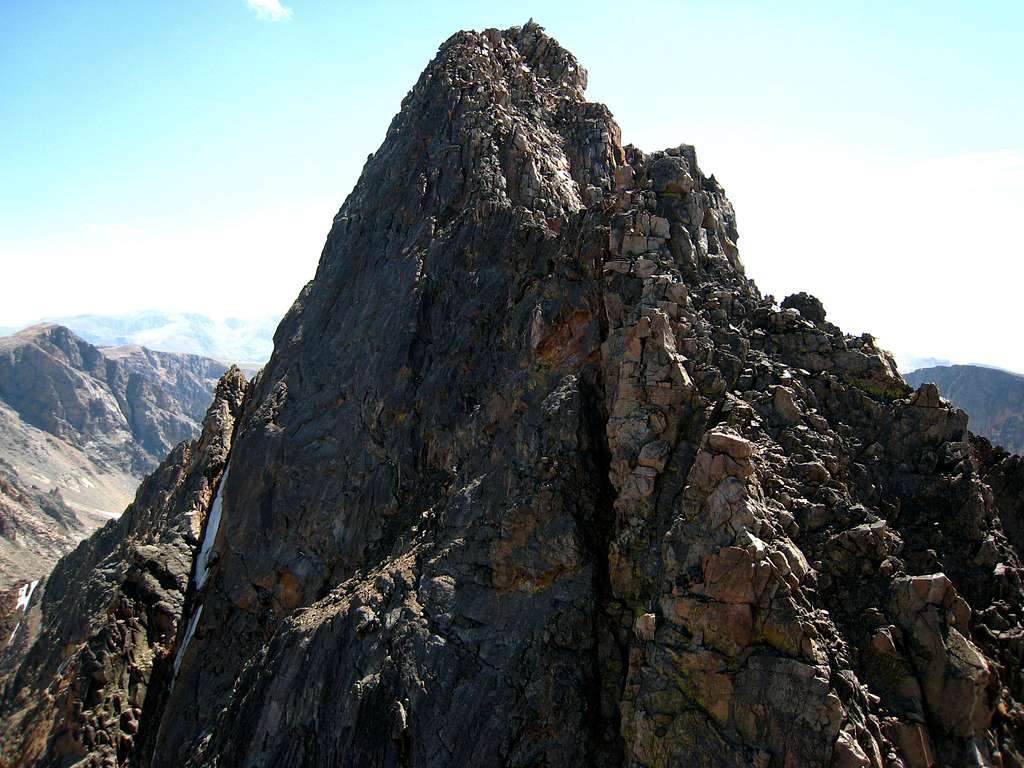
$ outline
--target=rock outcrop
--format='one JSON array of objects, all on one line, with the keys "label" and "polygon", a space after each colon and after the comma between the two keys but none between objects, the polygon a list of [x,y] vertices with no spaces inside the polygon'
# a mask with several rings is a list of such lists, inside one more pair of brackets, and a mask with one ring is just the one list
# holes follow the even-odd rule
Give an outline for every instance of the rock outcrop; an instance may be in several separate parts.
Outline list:
[{"label": "rock outcrop", "polygon": [[3,711],[5,725],[0,743],[5,765],[121,765],[132,752],[146,708],[156,706],[162,686],[173,680],[173,653],[186,629],[179,624],[199,537],[224,470],[247,387],[241,371],[234,367],[223,375],[197,440],[180,443],[140,487],[135,500],[118,520],[112,521],[61,560],[44,583],[17,606],[19,619],[34,610],[41,615],[34,630],[21,633],[35,641],[30,645],[16,633],[0,659],[0,671],[6,672]]},{"label": "rock outcrop", "polygon": [[917,369],[907,374],[905,379],[914,386],[926,383],[935,383],[943,395],[970,415],[972,431],[1014,453],[1024,453],[1024,376],[1006,371],[974,365],[951,365]]},{"label": "rock outcrop", "polygon": [[197,435],[216,382],[227,366],[217,361],[192,355],[161,353],[138,347],[97,348],[62,327],[50,324],[32,327],[0,341],[0,588],[19,586],[45,575],[59,558],[87,535],[124,510],[140,480],[179,442]]},{"label": "rock outcrop", "polygon": [[[112,642],[85,690],[60,698],[63,715],[5,714],[5,733],[38,733],[37,765],[56,765],[73,753],[91,764],[163,766],[779,766],[1022,766],[1021,493],[1024,471],[1016,461],[967,433],[967,416],[941,399],[933,386],[911,389],[870,336],[850,337],[826,321],[821,302],[801,294],[776,305],[743,274],[734,208],[687,144],[651,155],[625,145],[607,108],[584,101],[585,74],[573,57],[533,23],[506,31],[460,32],[445,43],[409,95],[332,226],[317,273],[277,330],[274,355],[252,387],[186,588],[178,578],[172,633],[124,740],[126,697],[107,682],[137,647]],[[18,672],[28,691],[69,690],[47,649],[76,642],[56,614]],[[126,569],[134,555],[110,560]]]}]

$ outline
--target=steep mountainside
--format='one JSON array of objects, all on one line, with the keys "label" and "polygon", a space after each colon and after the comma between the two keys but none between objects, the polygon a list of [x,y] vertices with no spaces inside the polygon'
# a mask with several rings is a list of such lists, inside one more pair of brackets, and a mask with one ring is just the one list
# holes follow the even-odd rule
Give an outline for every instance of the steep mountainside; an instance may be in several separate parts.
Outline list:
[{"label": "steep mountainside", "polygon": [[[506,31],[460,32],[445,43],[408,96],[332,226],[317,272],[277,330],[274,353],[246,398],[215,501],[201,504],[205,525],[186,588],[178,578],[154,641],[133,584],[55,577],[45,591],[40,634],[3,699],[4,756],[10,765],[265,766],[834,766],[1024,766],[1021,462],[967,433],[967,418],[927,385],[911,390],[870,336],[844,336],[814,297],[797,293],[778,306],[746,278],[738,253],[736,216],[717,179],[702,172],[690,145],[648,154],[623,144],[609,110],[582,97],[587,77],[572,56],[533,23]],[[185,549],[160,539],[161,524],[90,539],[116,574]],[[120,545],[148,536],[144,557]],[[84,573],[67,557],[56,572]]]},{"label": "steep mountainside", "polygon": [[972,430],[1014,453],[1024,453],[1024,376],[1002,370],[972,365],[951,365],[918,369],[906,375],[907,382],[915,386],[928,382],[936,384],[944,396],[970,415]]},{"label": "steep mountainside", "polygon": [[[202,434],[194,441],[179,443],[140,487],[134,501],[117,521],[112,521],[61,560],[42,586],[36,581],[20,592],[18,603],[7,614],[7,623],[16,622],[14,630],[0,639],[0,675],[15,714],[0,736],[0,748],[23,764],[31,764],[40,757],[38,749],[49,747],[49,762],[79,758],[85,754],[77,739],[59,738],[53,745],[37,739],[38,731],[51,728],[65,734],[68,721],[86,705],[93,717],[80,734],[104,758],[128,747],[145,703],[148,683],[154,674],[159,681],[174,674],[165,662],[166,650],[173,642],[199,533],[225,466],[247,382],[237,368],[230,369],[218,385],[215,398],[204,420]],[[112,743],[90,737],[113,717],[124,730],[121,741]],[[47,686],[56,675],[63,681],[57,688]],[[28,638],[37,639],[41,631],[43,640],[30,646]],[[27,653],[27,662],[15,673]]]},{"label": "steep mountainside", "polygon": [[38,325],[0,340],[0,588],[21,580],[38,578],[87,534],[121,512],[131,498],[142,474],[152,469],[173,445],[198,433],[199,425],[224,364],[196,356],[154,352],[138,347],[98,349],[60,326]]}]

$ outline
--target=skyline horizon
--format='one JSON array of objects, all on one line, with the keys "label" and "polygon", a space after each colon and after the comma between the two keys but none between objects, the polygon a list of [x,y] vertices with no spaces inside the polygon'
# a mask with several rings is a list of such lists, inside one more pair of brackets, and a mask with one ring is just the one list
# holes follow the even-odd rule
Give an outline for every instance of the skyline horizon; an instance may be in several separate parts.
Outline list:
[{"label": "skyline horizon", "polygon": [[[72,321],[93,320],[126,320],[146,316],[161,316],[165,317],[186,316],[216,323],[229,324],[233,322],[244,323],[251,325],[273,323],[275,331],[283,316],[273,315],[229,316],[213,316],[195,312],[181,312],[151,308],[114,314],[86,313],[61,317],[41,317],[22,323],[0,325],[0,337],[17,334],[38,325],[54,324],[66,327],[78,336],[85,338],[84,334],[71,326]],[[900,372],[905,375],[921,369],[933,367],[972,366],[996,370],[1023,377],[1024,372],[994,364],[975,360],[955,361],[945,358],[930,356],[901,355],[887,349],[895,358]],[[141,344],[156,351],[181,352],[195,354],[206,354],[184,348],[172,348],[155,344]],[[269,355],[265,358],[244,361],[248,363],[265,364],[269,359]],[[98,346],[111,346],[87,339]],[[272,343],[273,332],[265,337]]]},{"label": "skyline horizon", "polygon": [[[446,35],[438,31],[522,23],[531,8],[506,2],[484,10],[456,1],[427,14],[410,7],[385,32],[377,12],[317,3],[233,0],[209,6],[189,0],[174,15],[165,9],[119,10],[109,2],[63,14],[46,5],[37,15],[0,8],[18,44],[0,54],[0,81],[11,80],[0,138],[11,150],[0,159],[0,171],[14,181],[0,198],[0,254],[8,268],[9,299],[0,310],[0,325],[13,326],[45,317],[142,311],[199,312],[212,317],[281,317],[314,274],[330,222],[355,182],[367,153],[376,151],[399,104]],[[1016,56],[1006,44],[1020,10],[995,1],[965,11],[954,3],[930,4],[927,16],[870,2],[860,9],[809,9],[795,3],[773,15],[740,3],[718,8],[655,3],[667,19],[643,54],[647,70],[675,73],[677,59],[663,48],[684,28],[693,60],[716,56],[695,101],[688,77],[637,78],[626,50],[608,56],[615,15],[602,5],[582,19],[573,4],[532,14],[591,74],[586,98],[610,105],[625,141],[648,151],[692,142],[704,172],[720,180],[738,213],[740,253],[750,278],[775,299],[804,290],[823,300],[831,321],[855,335],[868,331],[899,358],[938,358],[1024,371],[1024,353],[994,331],[1014,324],[1013,287],[1024,274],[1019,258],[1024,232],[1024,149],[1019,140],[1024,106],[1006,88]],[[69,75],[65,63],[87,51],[94,56]],[[132,56],[100,49],[102,42],[121,43]],[[335,79],[336,72],[369,71],[368,77]],[[138,68],[125,78],[123,58]],[[49,110],[64,121],[40,122]]]}]

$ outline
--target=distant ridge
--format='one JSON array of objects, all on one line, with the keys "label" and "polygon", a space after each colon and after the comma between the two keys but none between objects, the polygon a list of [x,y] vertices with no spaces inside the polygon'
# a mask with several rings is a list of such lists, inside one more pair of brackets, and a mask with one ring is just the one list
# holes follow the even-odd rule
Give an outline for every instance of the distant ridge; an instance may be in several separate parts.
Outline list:
[{"label": "distant ridge", "polygon": [[[139,345],[157,351],[195,354],[251,368],[261,366],[269,357],[273,347],[273,335],[280,318],[269,314],[246,319],[236,318],[216,319],[197,313],[148,310],[114,315],[92,314],[44,318],[44,322],[50,322],[66,327],[85,340],[97,346]],[[0,327],[0,336],[13,333],[22,327]]]},{"label": "distant ridge", "polygon": [[1013,453],[1024,454],[1024,375],[996,368],[977,365],[950,365],[922,368],[908,373],[905,378],[913,387],[927,382],[937,384],[943,396],[968,413],[972,430]]},{"label": "distant ridge", "polygon": [[122,513],[143,475],[152,470],[175,445],[198,434],[217,381],[228,365],[208,357],[155,351],[135,345],[98,348],[60,325],[41,323],[0,339],[0,589],[47,574],[57,559],[97,527]]}]

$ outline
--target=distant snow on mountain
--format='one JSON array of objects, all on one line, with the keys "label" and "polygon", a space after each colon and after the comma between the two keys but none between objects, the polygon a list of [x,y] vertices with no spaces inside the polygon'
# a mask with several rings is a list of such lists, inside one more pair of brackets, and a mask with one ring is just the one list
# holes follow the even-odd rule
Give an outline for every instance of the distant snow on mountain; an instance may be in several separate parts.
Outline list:
[{"label": "distant snow on mountain", "polygon": [[954,364],[951,360],[944,358],[928,356],[924,356],[906,355],[899,352],[894,352],[899,370],[904,374],[924,368],[929,368],[941,366],[948,366]]},{"label": "distant snow on mountain", "polygon": [[74,316],[45,318],[49,322],[63,325],[91,343],[101,346],[140,345],[157,351],[191,353],[245,366],[260,366],[269,359],[273,346],[273,335],[280,318],[275,315],[243,319],[237,318],[215,319],[197,313],[178,313],[155,311],[140,311],[121,315],[86,314]]}]

